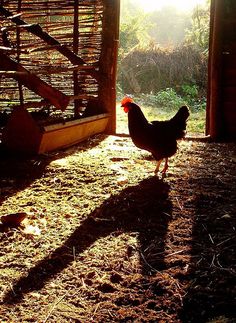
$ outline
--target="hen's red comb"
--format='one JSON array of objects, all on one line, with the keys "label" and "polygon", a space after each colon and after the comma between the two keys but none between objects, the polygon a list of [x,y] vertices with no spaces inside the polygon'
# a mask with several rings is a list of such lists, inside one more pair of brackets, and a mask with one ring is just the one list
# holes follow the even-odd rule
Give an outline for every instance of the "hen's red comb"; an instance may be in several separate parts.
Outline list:
[{"label": "hen's red comb", "polygon": [[121,102],[121,106],[123,106],[127,103],[133,102],[133,99],[132,98],[127,96],[128,97],[124,97]]}]

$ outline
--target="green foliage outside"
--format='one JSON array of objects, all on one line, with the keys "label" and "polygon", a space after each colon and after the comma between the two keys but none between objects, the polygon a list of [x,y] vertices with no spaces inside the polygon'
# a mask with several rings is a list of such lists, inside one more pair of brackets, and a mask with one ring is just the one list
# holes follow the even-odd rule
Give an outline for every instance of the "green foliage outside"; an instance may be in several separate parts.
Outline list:
[{"label": "green foliage outside", "polygon": [[146,108],[150,117],[154,114],[154,118],[158,111],[158,119],[171,117],[176,109],[185,104],[190,107],[191,115],[189,122],[189,131],[196,133],[204,133],[206,100],[209,27],[209,14],[210,0],[207,0],[204,6],[197,5],[191,13],[181,13],[172,7],[165,7],[161,10],[149,13],[145,13],[136,5],[134,0],[123,0],[121,10],[120,37],[120,48],[118,62],[118,79],[117,86],[118,100],[126,94],[132,95],[136,101]]},{"label": "green foliage outside", "polygon": [[196,6],[192,14],[192,21],[191,28],[187,30],[186,29],[185,41],[200,49],[204,52],[204,51],[208,51],[209,35],[209,29],[210,9],[209,11],[210,5],[210,0],[206,0],[206,2],[205,6]]},{"label": "green foliage outside", "polygon": [[120,32],[120,44],[119,59],[121,62],[123,58],[133,49],[138,46],[141,47],[148,47],[150,42],[151,42],[151,38],[148,32],[150,27],[152,27],[151,22],[147,23],[148,17],[147,15],[141,12],[140,12],[135,16],[130,16],[130,18],[125,20],[121,25]]}]

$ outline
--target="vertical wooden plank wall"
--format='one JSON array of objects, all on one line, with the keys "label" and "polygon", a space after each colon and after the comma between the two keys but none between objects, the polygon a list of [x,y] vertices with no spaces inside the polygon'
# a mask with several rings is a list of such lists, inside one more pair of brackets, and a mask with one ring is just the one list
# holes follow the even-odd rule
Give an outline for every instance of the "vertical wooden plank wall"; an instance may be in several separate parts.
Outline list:
[{"label": "vertical wooden plank wall", "polygon": [[222,102],[223,100],[222,108],[224,127],[224,138],[228,140],[236,140],[236,31],[236,0],[225,0],[224,3],[223,31],[222,64]]},{"label": "vertical wooden plank wall", "polygon": [[116,130],[116,76],[118,48],[119,30],[120,0],[104,0],[103,25],[102,48],[99,65],[100,69],[99,96],[99,104],[111,115],[109,124],[107,130],[108,134],[114,134]]},{"label": "vertical wooden plank wall", "polygon": [[235,32],[236,24],[236,2],[233,0],[212,0],[211,7],[211,19],[210,40],[209,57],[208,90],[207,119],[207,134],[209,134],[213,140],[236,140],[236,62],[236,36]]},{"label": "vertical wooden plank wall", "polygon": [[212,139],[215,140],[221,136],[222,127],[221,112],[220,106],[222,103],[221,91],[222,87],[221,85],[221,81],[222,53],[222,0],[212,0],[211,5],[211,17],[209,55],[208,78],[208,93],[207,116],[207,126],[206,133],[211,136]]}]

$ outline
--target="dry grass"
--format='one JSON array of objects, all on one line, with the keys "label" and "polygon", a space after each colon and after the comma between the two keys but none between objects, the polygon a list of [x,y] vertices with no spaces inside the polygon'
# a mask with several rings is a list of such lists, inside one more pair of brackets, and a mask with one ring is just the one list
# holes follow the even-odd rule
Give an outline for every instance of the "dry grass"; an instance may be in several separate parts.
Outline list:
[{"label": "dry grass", "polygon": [[204,94],[206,92],[207,76],[207,56],[194,48],[190,46],[183,46],[172,49],[163,49],[156,47],[146,50],[137,48],[132,51],[120,62],[118,70],[118,81],[123,92],[124,93],[156,93],[161,90],[168,88],[180,89],[182,84],[196,84]]}]

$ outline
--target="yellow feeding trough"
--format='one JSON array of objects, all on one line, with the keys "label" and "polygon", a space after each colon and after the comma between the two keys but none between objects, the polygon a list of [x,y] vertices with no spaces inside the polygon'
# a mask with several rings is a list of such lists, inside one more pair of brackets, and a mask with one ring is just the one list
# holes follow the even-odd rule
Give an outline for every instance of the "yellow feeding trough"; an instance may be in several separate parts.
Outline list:
[{"label": "yellow feeding trough", "polygon": [[82,118],[70,121],[60,122],[49,125],[40,125],[31,115],[26,109],[17,107],[19,108],[14,109],[9,119],[7,124],[3,130],[2,137],[2,142],[7,149],[27,153],[40,154],[60,148],[67,147],[80,142],[95,134],[105,132],[109,121],[109,114],[105,113],[94,116]]}]

